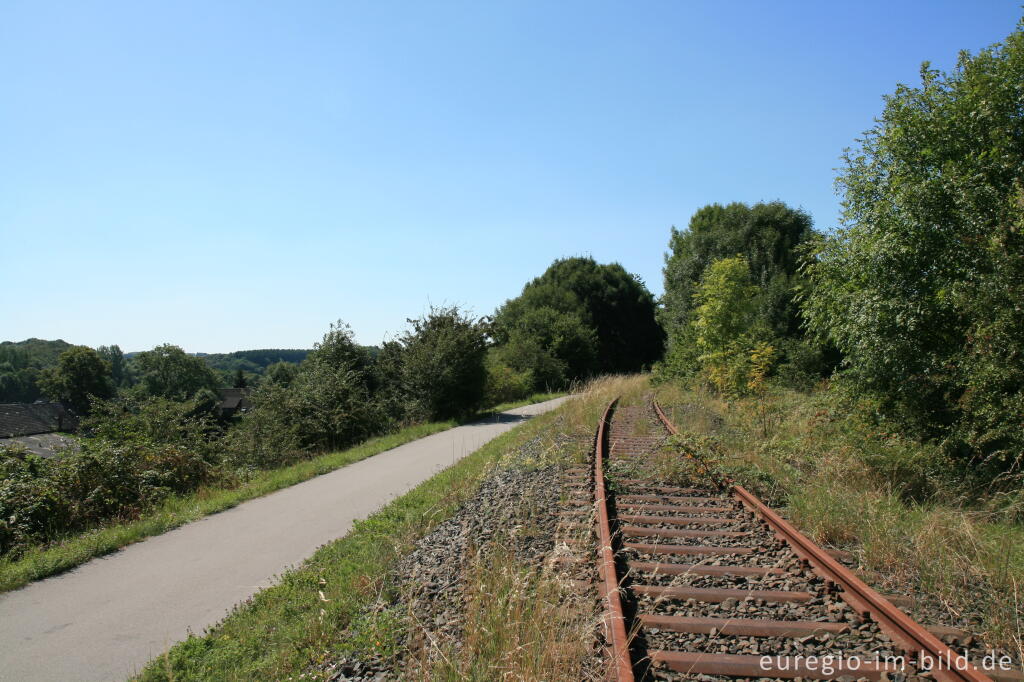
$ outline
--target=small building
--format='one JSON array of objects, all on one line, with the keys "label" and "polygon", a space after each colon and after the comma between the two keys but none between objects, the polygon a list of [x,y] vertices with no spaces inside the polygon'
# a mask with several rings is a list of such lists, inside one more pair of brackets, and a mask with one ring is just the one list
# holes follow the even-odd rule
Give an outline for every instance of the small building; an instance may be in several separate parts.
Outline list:
[{"label": "small building", "polygon": [[218,406],[221,419],[229,419],[238,414],[246,412],[252,406],[248,399],[249,389],[245,388],[226,388],[218,390],[220,401]]},{"label": "small building", "polygon": [[79,419],[59,403],[22,403],[0,404],[0,445],[18,445],[37,455],[45,457],[53,457],[69,450],[75,451],[79,448],[76,440],[61,433],[76,431]]},{"label": "small building", "polygon": [[22,403],[0,404],[0,438],[8,438],[46,433],[74,431],[78,425],[78,419],[60,403],[53,403],[39,402],[37,403]]}]

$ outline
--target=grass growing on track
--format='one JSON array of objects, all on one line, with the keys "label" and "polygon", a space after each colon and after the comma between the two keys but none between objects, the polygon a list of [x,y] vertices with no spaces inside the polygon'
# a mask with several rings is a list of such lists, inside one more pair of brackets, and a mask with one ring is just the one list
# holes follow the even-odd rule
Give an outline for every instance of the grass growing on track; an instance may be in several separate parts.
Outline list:
[{"label": "grass growing on track", "polygon": [[943,457],[937,447],[922,444],[841,411],[824,394],[775,389],[766,404],[754,399],[727,401],[705,392],[675,385],[659,386],[659,398],[674,423],[689,437],[689,446],[715,458],[718,465],[773,504],[785,504],[795,525],[817,541],[855,550],[863,565],[891,578],[896,586],[917,586],[939,597],[954,613],[962,611],[979,615],[988,645],[1000,646],[1024,659],[1024,528],[1020,523],[1024,494],[984,493],[968,496],[961,468]]},{"label": "grass growing on track", "polygon": [[[206,680],[297,679],[300,674],[315,679],[317,666],[335,657],[345,644],[343,635],[367,606],[392,589],[387,577],[389,568],[422,537],[450,515],[475,492],[485,475],[504,453],[549,426],[563,408],[534,418],[517,428],[500,435],[480,449],[394,501],[364,521],[358,522],[348,535],[321,548],[298,569],[285,573],[278,584],[262,591],[234,610],[225,620],[202,636],[192,636],[149,664],[140,675],[140,680]],[[363,636],[359,642],[366,647],[391,647],[386,631],[381,637]],[[386,621],[357,628],[364,634],[391,627]]]},{"label": "grass growing on track", "polygon": [[[21,587],[33,581],[63,572],[98,557],[212,514],[229,509],[241,503],[299,483],[407,443],[456,426],[456,421],[446,421],[411,426],[394,433],[370,439],[350,449],[322,455],[281,468],[258,472],[242,485],[234,488],[205,487],[187,495],[171,496],[158,507],[143,514],[139,519],[109,525],[76,535],[56,544],[29,550],[17,560],[0,560],[0,593]],[[503,404],[477,415],[473,419],[482,419],[493,413],[551,399],[561,394],[536,394],[523,401]]]}]

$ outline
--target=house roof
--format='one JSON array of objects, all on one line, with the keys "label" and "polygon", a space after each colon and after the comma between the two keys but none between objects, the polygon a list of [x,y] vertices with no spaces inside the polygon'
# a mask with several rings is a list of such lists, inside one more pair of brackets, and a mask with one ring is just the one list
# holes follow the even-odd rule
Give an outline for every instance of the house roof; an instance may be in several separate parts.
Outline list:
[{"label": "house roof", "polygon": [[223,411],[232,411],[249,406],[247,398],[250,389],[242,388],[226,388],[218,390],[220,398],[219,408]]},{"label": "house roof", "polygon": [[13,403],[11,404],[0,404],[0,437],[12,437],[54,432],[60,430],[72,430],[78,421],[59,403]]}]

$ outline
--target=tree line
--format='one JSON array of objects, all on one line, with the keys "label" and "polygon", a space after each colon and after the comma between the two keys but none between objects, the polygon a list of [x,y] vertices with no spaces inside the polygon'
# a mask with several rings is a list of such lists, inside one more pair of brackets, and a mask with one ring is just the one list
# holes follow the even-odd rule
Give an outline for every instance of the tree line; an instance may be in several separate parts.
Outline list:
[{"label": "tree line", "polygon": [[[662,335],[655,318],[655,299],[641,282],[618,265],[601,265],[588,258],[561,259],[492,315],[478,318],[455,306],[433,307],[421,317],[408,320],[405,332],[377,347],[360,346],[345,323],[335,322],[299,363],[280,359],[268,365],[247,396],[252,407],[234,419],[219,418],[217,389],[224,381],[205,359],[168,343],[128,358],[116,347],[68,346],[34,377],[43,394],[66,403],[84,417],[80,430],[80,452],[55,459],[42,459],[15,448],[0,448],[0,555],[15,556],[27,548],[119,518],[134,518],[170,495],[190,492],[204,485],[238,485],[258,470],[282,466],[317,453],[348,447],[367,438],[416,423],[467,418],[500,402],[525,398],[537,392],[562,390],[576,380],[607,371],[635,372],[651,365],[661,354]],[[279,357],[268,351],[229,359],[266,362]],[[246,380],[241,365],[235,373]]]}]

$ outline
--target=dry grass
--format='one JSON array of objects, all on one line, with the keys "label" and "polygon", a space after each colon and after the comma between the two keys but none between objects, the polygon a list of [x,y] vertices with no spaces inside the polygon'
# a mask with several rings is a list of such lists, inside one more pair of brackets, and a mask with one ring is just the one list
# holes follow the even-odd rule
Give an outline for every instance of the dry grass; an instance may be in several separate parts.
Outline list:
[{"label": "dry grass", "polygon": [[593,599],[582,597],[571,584],[561,579],[554,570],[522,565],[507,548],[495,544],[490,552],[479,552],[469,560],[465,575],[465,607],[463,637],[434,643],[433,647],[418,652],[419,665],[414,665],[409,679],[443,681],[542,680],[576,682],[597,678],[593,669],[593,641],[597,621]]},{"label": "dry grass", "polygon": [[765,430],[764,405],[753,400],[729,402],[702,391],[675,385],[659,386],[658,396],[674,423],[685,432],[686,445],[712,457],[717,465],[776,504],[785,504],[793,521],[817,541],[854,550],[864,567],[880,572],[888,579],[882,587],[911,586],[937,596],[951,614],[979,616],[988,643],[1024,658],[1024,593],[1024,532],[1014,508],[993,497],[976,497],[968,504],[955,464],[943,458],[938,449],[903,438],[898,434],[869,425],[850,415],[837,414],[824,395],[775,390],[767,399],[769,427]]}]

